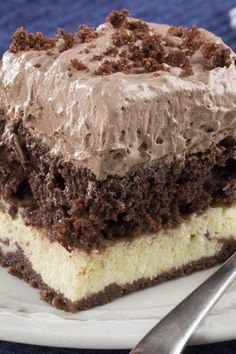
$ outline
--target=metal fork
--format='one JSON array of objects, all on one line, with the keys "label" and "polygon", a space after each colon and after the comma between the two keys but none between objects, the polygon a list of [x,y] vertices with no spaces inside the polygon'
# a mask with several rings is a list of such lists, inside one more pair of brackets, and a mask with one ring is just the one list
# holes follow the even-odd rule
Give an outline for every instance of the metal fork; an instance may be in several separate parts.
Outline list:
[{"label": "metal fork", "polygon": [[181,353],[190,338],[195,332],[203,319],[207,315],[210,310],[236,278],[236,252],[225,264],[195,290],[169,313],[148,333],[130,353],[131,354],[177,354]]}]

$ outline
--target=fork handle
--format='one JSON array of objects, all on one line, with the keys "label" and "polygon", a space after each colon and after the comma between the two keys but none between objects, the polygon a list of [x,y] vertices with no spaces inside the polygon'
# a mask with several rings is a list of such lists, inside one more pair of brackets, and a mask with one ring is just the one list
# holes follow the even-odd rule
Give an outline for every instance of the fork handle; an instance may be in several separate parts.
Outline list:
[{"label": "fork handle", "polygon": [[133,354],[177,354],[181,353],[189,339],[197,329],[203,319],[218,300],[230,285],[236,278],[236,252],[225,264],[195,290],[185,299],[163,318],[139,343],[130,353]]}]

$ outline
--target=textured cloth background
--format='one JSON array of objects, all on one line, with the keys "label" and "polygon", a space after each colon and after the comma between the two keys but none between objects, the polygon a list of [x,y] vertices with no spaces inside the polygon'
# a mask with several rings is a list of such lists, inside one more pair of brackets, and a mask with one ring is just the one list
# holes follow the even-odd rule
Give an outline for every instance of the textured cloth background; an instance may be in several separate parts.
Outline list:
[{"label": "textured cloth background", "polygon": [[[2,54],[8,47],[11,36],[17,27],[23,26],[32,31],[42,31],[49,35],[54,34],[57,27],[63,27],[67,30],[71,31],[75,31],[79,24],[85,23],[92,26],[96,26],[105,20],[106,15],[113,9],[117,9],[128,8],[134,17],[139,17],[146,20],[155,22],[166,23],[174,25],[183,25],[190,26],[194,24],[207,28],[223,38],[225,42],[229,44],[236,50],[236,32],[231,29],[229,23],[228,11],[236,4],[236,0],[126,0],[118,0],[114,1],[106,0],[31,0],[0,0],[0,53]],[[30,353],[61,354],[74,354],[129,353],[126,351],[90,351],[37,347],[4,342],[0,342],[0,354]],[[212,354],[231,354],[236,353],[236,340],[235,342],[215,344],[195,347],[186,349],[185,354],[197,354],[201,353]]]},{"label": "textured cloth background", "polygon": [[151,21],[156,22],[190,26],[194,24],[204,27],[223,37],[225,41],[236,49],[236,31],[230,30],[228,11],[236,4],[236,0],[125,0],[117,0],[115,1],[105,0],[28,0],[2,0],[0,3],[0,51],[6,50],[10,40],[11,35],[17,27],[24,26],[31,31],[42,31],[48,34],[54,34],[56,27],[63,27],[68,30],[72,31],[76,30],[79,24],[84,23],[95,26],[104,21],[107,14],[113,9],[118,9],[127,8],[131,11],[132,15]]}]

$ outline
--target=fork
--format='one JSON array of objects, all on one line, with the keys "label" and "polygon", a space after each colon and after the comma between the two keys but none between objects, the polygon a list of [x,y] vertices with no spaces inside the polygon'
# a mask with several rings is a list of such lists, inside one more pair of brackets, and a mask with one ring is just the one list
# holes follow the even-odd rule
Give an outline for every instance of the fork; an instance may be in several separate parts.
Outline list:
[{"label": "fork", "polygon": [[179,354],[182,352],[191,336],[194,334],[203,319],[223,294],[236,278],[236,252],[227,262],[203,283],[197,288],[187,297],[162,319],[138,344],[135,348],[131,350],[130,354]]}]

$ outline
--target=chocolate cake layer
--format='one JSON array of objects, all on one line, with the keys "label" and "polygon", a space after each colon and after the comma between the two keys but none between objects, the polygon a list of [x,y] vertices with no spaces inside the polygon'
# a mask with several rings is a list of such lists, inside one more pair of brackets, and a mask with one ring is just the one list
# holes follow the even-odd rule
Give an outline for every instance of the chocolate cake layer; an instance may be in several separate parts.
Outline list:
[{"label": "chocolate cake layer", "polygon": [[105,247],[107,240],[115,240],[155,232],[162,228],[174,228],[194,212],[201,213],[210,205],[219,203],[224,204],[229,204],[236,200],[236,141],[231,138],[226,138],[206,152],[190,155],[183,161],[176,161],[168,165],[159,161],[152,165],[139,165],[132,169],[125,177],[111,176],[103,181],[98,181],[94,175],[86,169],[76,168],[70,163],[65,162],[61,156],[56,157],[51,154],[47,147],[36,139],[19,123],[12,128],[10,139],[5,139],[4,121],[1,120],[2,132],[0,151],[0,190],[3,197],[11,203],[10,211],[13,215],[17,210],[17,203],[21,202],[25,205],[24,219],[27,224],[46,228],[49,232],[49,236],[52,240],[56,240],[69,249],[76,247],[87,250]]},{"label": "chocolate cake layer", "polygon": [[43,281],[40,275],[33,270],[32,266],[20,249],[12,253],[7,253],[5,256],[0,250],[0,264],[4,267],[10,267],[9,272],[13,275],[22,278],[32,286],[40,289],[40,298],[58,309],[74,313],[78,311],[82,311],[96,306],[103,305],[112,301],[115,299],[138,290],[152,286],[168,280],[189,275],[196,271],[207,269],[217,264],[225,261],[235,252],[236,246],[236,240],[222,241],[222,248],[218,254],[210,257],[205,257],[197,261],[192,262],[180,268],[171,270],[153,279],[145,278],[135,281],[131,284],[119,285],[115,283],[109,285],[104,290],[76,302],[68,300],[63,294],[59,293],[54,290],[49,288]]}]

